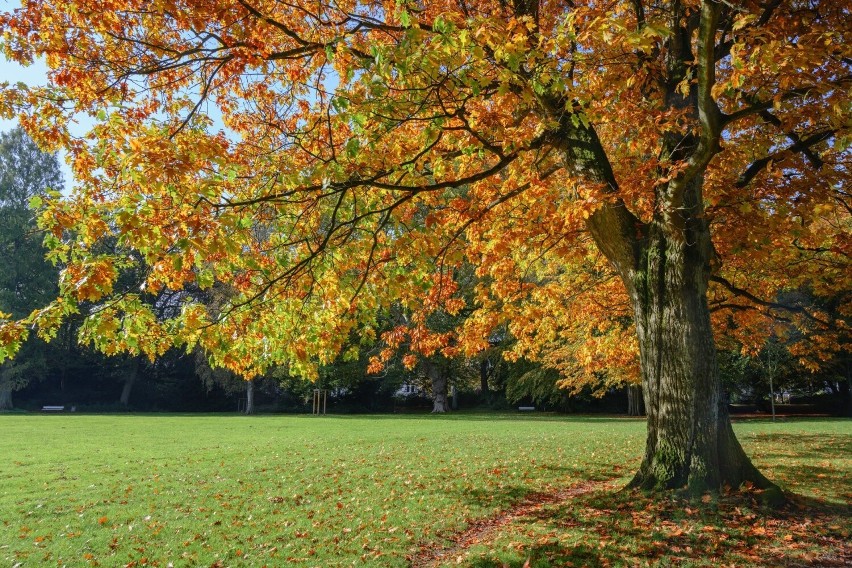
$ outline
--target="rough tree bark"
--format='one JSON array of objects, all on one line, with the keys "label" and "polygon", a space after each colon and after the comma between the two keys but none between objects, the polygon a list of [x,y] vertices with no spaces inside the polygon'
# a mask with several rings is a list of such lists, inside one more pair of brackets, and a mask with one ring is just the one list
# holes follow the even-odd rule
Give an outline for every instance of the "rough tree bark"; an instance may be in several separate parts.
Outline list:
[{"label": "rough tree bark", "polygon": [[648,417],[648,434],[645,457],[632,485],[646,488],[674,488],[686,485],[696,492],[728,486],[738,487],[747,480],[765,487],[769,483],[751,464],[734,436],[722,397],[716,352],[706,298],[711,249],[707,224],[699,219],[691,219],[686,231],[690,239],[682,239],[653,227],[645,252],[646,268],[639,271],[630,287],[640,351],[643,387]]},{"label": "rough tree bark", "polygon": [[670,133],[663,153],[684,164],[677,176],[657,186],[654,218],[647,222],[636,217],[619,197],[619,184],[593,125],[583,125],[561,111],[565,104],[552,104],[549,114],[561,124],[556,134],[563,147],[565,167],[579,178],[599,183],[611,197],[611,201],[593,213],[586,225],[598,249],[609,260],[624,282],[632,305],[640,353],[642,384],[648,421],[648,433],[644,459],[630,486],[656,490],[688,487],[692,493],[738,486],[746,482],[771,490],[767,495],[774,500],[781,495],[776,487],[755,469],[735,438],[723,399],[706,295],[709,278],[715,259],[708,220],[704,214],[703,194],[704,172],[721,145],[721,113],[711,95],[715,69],[714,47],[719,11],[718,3],[703,2],[699,19],[681,17],[680,8],[672,13],[672,30],[676,30],[669,42],[667,69],[668,77],[685,77],[694,59],[696,79],[687,95],[672,89],[666,95],[666,106],[691,112],[701,126],[699,134]]},{"label": "rough tree bark", "polygon": [[706,296],[712,253],[709,228],[701,213],[701,179],[695,181],[679,214],[683,217],[672,225],[662,217],[645,228],[646,233],[627,247],[624,238],[624,208],[608,207],[593,216],[590,229],[600,248],[613,262],[624,280],[632,303],[640,353],[644,399],[648,420],[648,431],[645,456],[631,486],[649,489],[669,489],[687,486],[693,493],[720,489],[726,486],[737,488],[746,481],[762,488],[778,489],[755,469],[735,438],[723,399],[714,342]]}]

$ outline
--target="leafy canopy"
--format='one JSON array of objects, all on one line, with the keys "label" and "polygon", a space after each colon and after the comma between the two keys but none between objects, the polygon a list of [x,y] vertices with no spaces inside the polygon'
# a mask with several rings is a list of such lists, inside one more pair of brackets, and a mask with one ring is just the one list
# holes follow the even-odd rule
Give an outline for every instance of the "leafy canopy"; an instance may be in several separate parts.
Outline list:
[{"label": "leafy canopy", "polygon": [[[518,339],[514,355],[573,363],[562,371],[574,384],[593,379],[616,357],[625,379],[636,374],[635,344],[624,286],[590,239],[587,220],[604,206],[624,206],[640,226],[668,214],[659,190],[692,166],[686,156],[665,152],[674,136],[686,139],[710,119],[721,130],[721,146],[704,174],[705,214],[713,226],[717,259],[710,298],[718,326],[749,345],[758,343],[779,290],[808,286],[818,295],[849,294],[849,40],[844,3],[791,1],[720,3],[715,28],[701,37],[714,45],[710,76],[695,62],[677,69],[677,48],[699,40],[677,36],[702,7],[698,0],[658,3],[616,1],[316,2],[157,0],[34,0],[0,18],[6,56],[24,63],[43,56],[51,68],[49,87],[4,86],[0,114],[20,116],[23,126],[47,148],[67,148],[77,183],[72,197],[45,199],[39,221],[50,233],[51,258],[63,267],[59,298],[22,321],[6,320],[0,335],[7,356],[32,325],[49,337],[63,318],[82,309],[88,319],[84,339],[107,338],[114,347],[155,356],[172,345],[206,350],[212,362],[249,377],[279,363],[307,376],[336,355],[350,334],[372,335],[377,311],[397,301],[412,317],[384,336],[390,348],[405,344],[420,355],[472,353],[487,347],[489,335],[503,325]],[[840,348],[851,301],[838,314],[785,305],[784,316],[808,333],[802,356],[821,358]],[[565,125],[594,130],[618,188],[565,166]],[[700,80],[719,115],[697,117],[671,100],[672,92],[691,97]],[[165,291],[179,309],[173,318],[157,318],[143,297]],[[457,329],[430,331],[427,316],[438,310],[466,316]],[[224,304],[212,312],[185,290],[226,289]],[[142,267],[145,277],[137,289],[115,293],[120,272]],[[96,124],[86,136],[74,138],[67,129],[76,112],[91,115]],[[473,294],[462,295],[454,278],[466,263],[475,267]],[[119,249],[105,254],[96,244],[107,236],[116,238]]]}]

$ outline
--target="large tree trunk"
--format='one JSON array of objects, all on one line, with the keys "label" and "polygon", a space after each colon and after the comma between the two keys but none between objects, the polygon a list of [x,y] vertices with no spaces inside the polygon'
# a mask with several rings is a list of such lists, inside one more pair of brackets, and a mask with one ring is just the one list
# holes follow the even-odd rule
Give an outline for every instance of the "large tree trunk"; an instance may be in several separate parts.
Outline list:
[{"label": "large tree trunk", "polygon": [[781,496],[776,487],[757,471],[743,451],[734,434],[723,398],[706,294],[713,254],[709,226],[703,215],[700,175],[692,183],[680,208],[674,213],[661,211],[650,224],[640,226],[618,206],[605,206],[591,217],[589,227],[595,241],[620,273],[632,303],[640,353],[642,385],[647,416],[647,440],[644,458],[631,486],[657,490],[687,487],[694,493],[731,487],[736,489],[746,482],[772,490],[767,496],[774,501]]},{"label": "large tree trunk", "polygon": [[686,486],[694,493],[730,487],[736,488],[747,481],[764,488],[775,487],[755,469],[735,438],[723,398],[706,295],[711,249],[708,229],[704,220],[694,220],[684,231],[689,238],[684,240],[652,224],[643,256],[644,264],[628,287],[633,305],[639,345],[648,432],[644,459],[631,485],[648,489],[672,489]]},{"label": "large tree trunk", "polygon": [[448,392],[448,384],[447,377],[439,365],[427,361],[425,365],[426,375],[430,379],[433,397],[433,413],[444,413],[449,411]]},{"label": "large tree trunk", "polygon": [[[560,128],[555,134],[561,142],[565,167],[575,178],[598,184],[609,200],[588,217],[587,227],[599,251],[611,262],[624,283],[632,305],[639,347],[648,430],[645,456],[631,486],[653,489],[688,488],[695,492],[739,486],[747,481],[761,487],[777,489],[754,468],[735,438],[723,400],[706,293],[714,255],[709,222],[704,210],[703,186],[706,169],[721,146],[723,124],[721,112],[712,95],[716,69],[715,48],[721,6],[720,2],[701,2],[699,18],[687,17],[687,10],[677,3],[669,16],[672,34],[668,41],[664,75],[667,83],[663,100],[665,108],[684,112],[695,120],[695,128],[685,132],[670,130],[663,135],[660,155],[681,165],[676,171],[661,167],[655,184],[653,216],[648,222],[629,209],[607,154],[592,124],[584,124],[582,114],[568,114],[566,101],[545,99],[545,109]],[[674,85],[694,75],[687,93]]]}]

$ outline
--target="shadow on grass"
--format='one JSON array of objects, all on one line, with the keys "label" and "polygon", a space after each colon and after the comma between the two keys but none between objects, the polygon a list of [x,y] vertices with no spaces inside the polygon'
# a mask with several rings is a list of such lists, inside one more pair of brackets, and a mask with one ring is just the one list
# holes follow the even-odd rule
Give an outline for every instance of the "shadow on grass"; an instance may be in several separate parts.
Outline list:
[{"label": "shadow on grass", "polygon": [[[666,565],[689,566],[733,565],[740,566],[852,566],[852,507],[796,495],[788,495],[789,501],[781,508],[769,509],[760,505],[759,493],[740,493],[711,497],[691,498],[670,494],[650,494],[638,491],[622,490],[594,492],[528,509],[497,528],[488,538],[464,550],[466,557],[464,565],[478,568],[505,567],[521,568],[529,560],[529,567]],[[500,489],[497,496],[480,491],[466,494],[473,500],[489,499],[494,503],[522,503],[528,496],[521,485]]]},{"label": "shadow on grass", "polygon": [[[535,501],[544,497],[547,501],[556,497],[550,495],[531,493],[529,484],[500,482],[498,477],[490,487],[480,487],[449,490],[456,494],[458,501],[465,501],[473,505],[486,505],[504,510],[528,502],[531,498]],[[578,483],[601,483],[619,479],[622,474],[619,464],[603,462],[596,463],[597,470],[585,469],[569,466],[547,464],[538,466],[541,469],[559,473],[563,477],[566,487]]]},{"label": "shadow on grass", "polygon": [[808,518],[809,515],[823,515],[836,516],[846,520],[847,530],[852,531],[852,504],[839,504],[812,497],[788,493],[788,504],[783,508],[774,512],[774,515],[780,518]]},{"label": "shadow on grass", "polygon": [[629,467],[624,469],[621,463],[613,462],[598,461],[594,464],[598,468],[597,470],[583,469],[571,466],[551,464],[542,464],[537,467],[540,469],[563,474],[567,480],[578,480],[594,482],[601,482],[608,481],[633,472]]},{"label": "shadow on grass", "polygon": [[[626,490],[590,493],[530,509],[495,528],[488,538],[464,548],[464,565],[484,568],[509,566],[519,568],[529,561],[531,567],[562,566],[631,566],[635,565],[692,566],[852,566],[852,505],[788,493],[785,506],[775,509],[763,507],[758,491],[692,498],[674,494],[650,494]],[[771,463],[774,474],[782,474],[789,485],[807,490],[829,485],[836,494],[848,481],[848,471],[824,461],[852,456],[852,436],[845,434],[760,433],[764,459]],[[464,499],[507,506],[525,502],[524,486],[513,486],[465,493]],[[596,464],[594,469],[585,470],[557,465],[545,467],[565,473],[566,480],[592,481],[604,478],[610,464]]]},{"label": "shadow on grass", "polygon": [[755,438],[762,443],[767,443],[776,450],[763,451],[763,457],[773,459],[785,456],[789,453],[780,450],[794,448],[796,459],[824,460],[835,458],[847,458],[852,455],[852,435],[835,433],[829,434],[823,433],[819,434],[785,433],[762,433]]},{"label": "shadow on grass", "polygon": [[773,478],[785,485],[791,485],[788,489],[797,487],[810,487],[817,488],[817,493],[826,495],[830,493],[852,497],[852,480],[844,472],[833,467],[811,464],[805,466],[793,464],[789,465],[773,465]]},{"label": "shadow on grass", "polygon": [[524,551],[526,555],[522,558],[505,556],[498,559],[488,558],[473,558],[468,565],[475,568],[522,568],[526,566],[533,568],[547,568],[557,566],[584,566],[593,567],[611,564],[599,551],[592,546],[583,543],[572,547],[567,547],[554,543],[546,543],[532,546]]}]

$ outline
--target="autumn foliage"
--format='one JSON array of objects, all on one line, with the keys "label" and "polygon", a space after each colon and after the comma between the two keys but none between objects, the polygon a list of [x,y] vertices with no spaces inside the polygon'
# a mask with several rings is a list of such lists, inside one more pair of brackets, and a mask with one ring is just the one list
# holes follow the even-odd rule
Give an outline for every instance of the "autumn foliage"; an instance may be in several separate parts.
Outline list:
[{"label": "autumn foliage", "polygon": [[[54,260],[62,266],[61,297],[21,323],[8,321],[1,329],[7,355],[32,325],[49,337],[65,316],[83,310],[87,319],[83,338],[104,348],[157,355],[172,345],[208,352],[212,362],[250,377],[280,363],[305,376],[336,356],[350,335],[374,336],[378,312],[394,304],[407,318],[383,337],[388,349],[373,364],[374,370],[397,349],[408,349],[407,365],[421,356],[476,354],[499,327],[518,339],[512,356],[543,359],[563,372],[567,385],[639,379],[642,345],[645,387],[654,386],[649,356],[667,350],[648,332],[672,316],[706,334],[701,320],[709,307],[715,333],[753,349],[769,331],[768,320],[777,313],[798,333],[797,353],[813,365],[848,346],[848,326],[850,277],[849,131],[850,41],[844,3],[791,0],[727,3],[693,0],[662,2],[310,2],[156,0],[39,0],[0,17],[6,55],[23,63],[42,56],[51,68],[48,87],[5,86],[0,113],[16,117],[47,148],[66,148],[77,180],[73,195],[38,204]],[[834,301],[834,311],[778,302],[779,292],[798,288]],[[685,282],[698,315],[647,295]],[[77,112],[92,116],[96,125],[84,136],[73,136],[67,125]],[[437,312],[462,316],[452,330],[431,330],[428,319]],[[134,268],[145,275],[135,288],[116,290],[118,275]],[[217,290],[221,300],[214,311],[197,298],[205,290]],[[157,303],[176,306],[170,317],[154,317]],[[456,281],[468,266],[475,272],[465,288]],[[710,361],[707,382],[718,381]]]}]

